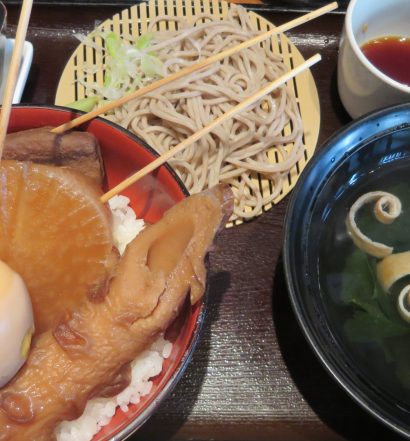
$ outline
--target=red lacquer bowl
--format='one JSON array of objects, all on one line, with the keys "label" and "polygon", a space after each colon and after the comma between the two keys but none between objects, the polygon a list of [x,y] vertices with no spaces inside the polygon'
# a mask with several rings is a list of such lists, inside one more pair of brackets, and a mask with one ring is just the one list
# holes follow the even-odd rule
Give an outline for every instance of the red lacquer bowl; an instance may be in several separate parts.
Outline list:
[{"label": "red lacquer bowl", "polygon": [[[172,390],[182,375],[191,357],[197,343],[205,312],[205,300],[193,306],[186,304],[178,318],[167,332],[166,338],[173,343],[172,354],[164,361],[162,373],[154,378],[152,391],[143,398],[139,404],[129,406],[129,410],[125,413],[118,409],[111,422],[94,437],[93,441],[116,441],[125,439],[138,429],[153,413],[162,401]],[[155,159],[158,155],[155,151],[138,138],[119,126],[102,119],[96,118],[78,129],[93,133],[99,141],[105,166],[107,190]],[[136,212],[138,217],[149,223],[153,223],[160,219],[165,211],[174,204],[187,196],[188,192],[176,174],[168,165],[164,165],[151,174],[142,179],[122,193],[130,198],[132,207]],[[74,118],[80,114],[64,107],[52,106],[34,106],[17,105],[12,108],[9,126],[9,132],[44,126],[57,126]]]}]

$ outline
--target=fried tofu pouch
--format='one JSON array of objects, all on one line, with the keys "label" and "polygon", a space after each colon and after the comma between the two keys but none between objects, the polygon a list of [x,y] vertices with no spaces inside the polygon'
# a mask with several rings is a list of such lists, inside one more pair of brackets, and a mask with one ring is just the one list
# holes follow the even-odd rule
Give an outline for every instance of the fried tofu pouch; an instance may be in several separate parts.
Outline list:
[{"label": "fried tofu pouch", "polygon": [[217,186],[210,190],[187,198],[168,210],[160,221],[148,227],[129,244],[117,268],[104,301],[100,303],[85,301],[77,310],[66,314],[54,328],[40,335],[35,342],[26,365],[6,387],[0,390],[0,441],[15,440],[47,441],[55,439],[55,428],[61,421],[75,419],[81,415],[89,398],[106,395],[111,386],[115,386],[131,361],[169,327],[181,309],[188,294],[193,304],[203,296],[206,280],[206,272],[204,260],[217,232],[227,221],[232,211],[233,201],[231,190],[225,186]]}]

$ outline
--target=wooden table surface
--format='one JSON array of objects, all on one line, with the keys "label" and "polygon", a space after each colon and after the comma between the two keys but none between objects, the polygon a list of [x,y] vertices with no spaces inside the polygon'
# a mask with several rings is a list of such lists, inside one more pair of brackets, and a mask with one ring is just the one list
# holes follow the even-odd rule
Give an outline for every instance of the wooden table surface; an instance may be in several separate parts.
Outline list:
[{"label": "wooden table surface", "polygon": [[[181,381],[152,418],[130,439],[143,440],[287,441],[320,441],[384,439],[395,440],[398,436],[384,427],[355,404],[321,366],[301,332],[291,308],[284,278],[281,256],[284,217],[289,197],[254,221],[223,232],[211,257],[209,308],[200,343]],[[22,102],[52,104],[60,75],[71,53],[78,44],[73,32],[89,32],[101,21],[121,10],[121,6],[87,6],[35,5],[33,11],[27,38],[34,45],[34,58]],[[319,92],[322,118],[319,146],[333,133],[349,121],[338,98],[336,84],[336,71],[339,37],[342,28],[343,14],[331,14],[287,33],[305,57],[320,51],[323,61],[312,69]],[[295,17],[295,13],[270,9],[266,1],[260,13],[278,25]],[[19,12],[18,6],[9,4],[7,35],[14,36]]]}]

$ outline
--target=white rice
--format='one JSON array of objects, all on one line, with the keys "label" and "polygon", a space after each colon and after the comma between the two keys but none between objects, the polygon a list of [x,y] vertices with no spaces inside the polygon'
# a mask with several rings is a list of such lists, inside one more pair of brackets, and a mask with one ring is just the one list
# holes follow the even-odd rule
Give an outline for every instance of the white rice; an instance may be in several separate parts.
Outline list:
[{"label": "white rice", "polygon": [[[160,336],[147,350],[140,354],[131,364],[131,381],[128,387],[115,397],[107,398],[96,398],[89,401],[82,415],[77,420],[61,422],[56,431],[57,441],[90,441],[100,428],[108,424],[118,408],[126,413],[129,404],[138,404],[140,399],[151,391],[152,385],[151,379],[161,372],[164,359],[169,358],[172,348],[172,343]],[[135,212],[129,206],[129,199],[124,196],[115,196],[108,202],[114,218],[113,231],[115,245],[122,255],[127,245],[144,227],[144,221],[136,218]]]},{"label": "white rice", "polygon": [[129,198],[119,195],[109,199],[109,206],[113,214],[113,232],[114,244],[118,249],[121,255],[122,255],[126,247],[137,235],[144,227],[144,220],[136,218],[136,215],[134,211],[129,205]]}]

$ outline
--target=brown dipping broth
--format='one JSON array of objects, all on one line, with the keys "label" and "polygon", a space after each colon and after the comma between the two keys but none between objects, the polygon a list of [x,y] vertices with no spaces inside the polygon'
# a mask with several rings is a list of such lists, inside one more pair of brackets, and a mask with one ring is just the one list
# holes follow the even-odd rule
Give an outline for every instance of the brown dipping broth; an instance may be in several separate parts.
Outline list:
[{"label": "brown dipping broth", "polygon": [[395,36],[385,36],[372,40],[371,40],[362,45],[361,48],[364,54],[372,64],[382,72],[391,78],[399,82],[410,86],[410,38]]}]

